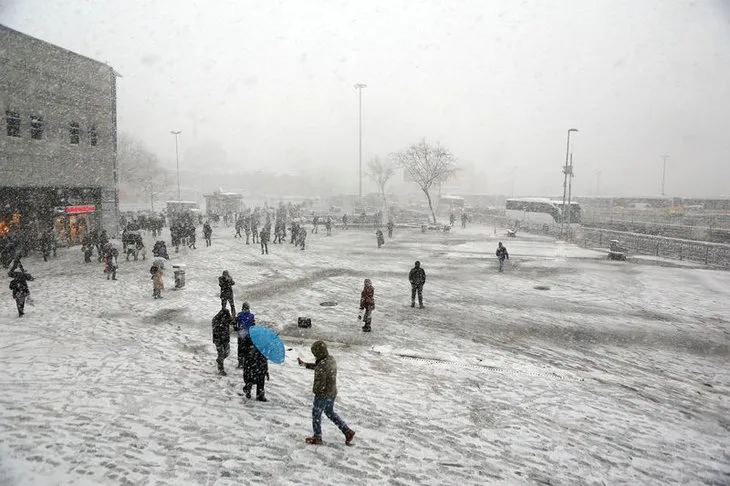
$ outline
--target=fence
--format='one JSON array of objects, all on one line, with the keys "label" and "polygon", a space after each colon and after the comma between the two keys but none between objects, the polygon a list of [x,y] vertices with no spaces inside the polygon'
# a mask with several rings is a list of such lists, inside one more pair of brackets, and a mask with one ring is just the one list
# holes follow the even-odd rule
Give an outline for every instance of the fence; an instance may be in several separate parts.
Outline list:
[{"label": "fence", "polygon": [[583,227],[573,235],[573,242],[585,247],[608,247],[610,240],[618,240],[621,246],[628,249],[629,254],[651,255],[666,258],[694,262],[730,270],[730,245],[720,244],[634,233]]}]

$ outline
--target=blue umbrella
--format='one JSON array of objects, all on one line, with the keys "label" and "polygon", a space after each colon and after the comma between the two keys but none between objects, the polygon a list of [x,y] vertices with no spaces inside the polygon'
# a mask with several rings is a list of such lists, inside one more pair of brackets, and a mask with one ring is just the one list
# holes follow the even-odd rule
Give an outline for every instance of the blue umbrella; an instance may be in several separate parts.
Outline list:
[{"label": "blue umbrella", "polygon": [[249,335],[254,345],[265,357],[274,363],[279,364],[283,363],[285,358],[285,351],[284,344],[276,333],[269,328],[257,326],[252,326],[249,330]]}]

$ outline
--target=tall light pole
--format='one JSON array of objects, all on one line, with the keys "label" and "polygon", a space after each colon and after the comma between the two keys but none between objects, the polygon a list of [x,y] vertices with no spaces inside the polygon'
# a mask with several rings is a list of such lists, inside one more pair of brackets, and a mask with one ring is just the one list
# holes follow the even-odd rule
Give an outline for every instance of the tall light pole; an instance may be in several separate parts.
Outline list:
[{"label": "tall light pole", "polygon": [[574,175],[572,171],[573,163],[573,155],[571,151],[569,158],[570,162],[570,172],[568,184],[568,191],[567,212],[568,234],[570,236],[570,225],[572,214],[571,204],[572,186],[572,179]]},{"label": "tall light pole", "polygon": [[178,198],[178,202],[180,202],[181,198],[180,184],[179,169],[179,162],[178,141],[178,137],[182,132],[178,130],[169,132],[175,136],[176,159],[177,177]]},{"label": "tall light pole", "polygon": [[567,132],[566,156],[565,163],[563,168],[564,178],[564,182],[563,186],[564,190],[563,195],[561,215],[561,239],[563,239],[566,208],[567,185],[569,173],[572,177],[572,165],[569,165],[570,149],[570,140],[572,132],[578,132],[578,129],[574,128],[570,128]]},{"label": "tall light pole", "polygon": [[358,90],[359,106],[359,203],[362,207],[362,90],[368,86],[363,83],[359,83],[354,85],[354,89]]},{"label": "tall light pole", "polygon": [[669,155],[663,155],[661,156],[660,156],[663,160],[662,185],[661,183],[661,195],[664,196],[665,194],[665,185],[666,165],[667,160],[669,157]]}]

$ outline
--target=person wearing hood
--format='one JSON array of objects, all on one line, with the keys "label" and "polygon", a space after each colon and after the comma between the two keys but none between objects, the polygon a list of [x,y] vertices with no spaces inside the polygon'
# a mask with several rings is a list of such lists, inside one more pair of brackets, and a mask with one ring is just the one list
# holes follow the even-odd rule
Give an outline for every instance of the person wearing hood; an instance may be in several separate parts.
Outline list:
[{"label": "person wearing hood", "polygon": [[265,381],[269,378],[267,358],[257,349],[252,340],[247,330],[256,325],[251,321],[251,325],[247,328],[245,336],[241,342],[241,347],[243,351],[243,379],[244,381],[243,392],[246,398],[251,398],[251,388],[256,384],[256,401],[267,402],[268,400],[265,396]]},{"label": "person wearing hood", "polygon": [[359,321],[361,318],[363,323],[362,332],[371,332],[371,317],[372,311],[375,307],[374,292],[374,287],[373,287],[370,279],[364,279],[364,287],[361,293],[360,306],[360,314],[358,317]]},{"label": "person wearing hood", "polygon": [[234,327],[237,332],[238,369],[243,369],[244,365],[245,351],[243,344],[245,339],[248,335],[248,331],[251,326],[255,325],[255,315],[250,312],[250,307],[247,301],[242,304],[242,311],[237,315]]},{"label": "person wearing hood", "polygon": [[230,355],[230,326],[234,324],[233,318],[227,308],[223,308],[212,318],[212,334],[213,342],[216,347],[217,357],[218,374],[222,376],[227,376],[224,367],[224,360]]},{"label": "person wearing hood", "polygon": [[412,288],[411,297],[411,307],[415,307],[415,300],[417,294],[420,308],[424,308],[423,303],[422,291],[426,280],[426,276],[425,272],[421,266],[420,261],[416,261],[414,266],[409,273],[409,280]]},{"label": "person wearing hood", "polygon": [[12,279],[9,285],[13,298],[16,302],[19,317],[23,317],[25,304],[30,295],[30,291],[27,282],[35,279],[28,273],[23,270],[21,265],[21,271],[10,271],[9,275]]},{"label": "person wearing hood", "polygon": [[356,432],[349,428],[334,410],[334,405],[337,394],[336,380],[337,376],[337,367],[335,359],[329,353],[325,341],[315,341],[310,348],[316,359],[315,363],[305,363],[301,358],[297,359],[299,366],[314,370],[312,421],[313,435],[305,439],[306,443],[312,445],[322,444],[321,417],[323,413],[336,425],[345,436],[345,444],[350,446]]},{"label": "person wearing hood", "polygon": [[236,315],[235,310],[234,298],[233,293],[232,287],[235,283],[227,270],[224,270],[219,278],[220,295],[221,303],[221,308],[226,308],[226,304],[229,303],[230,307],[231,315]]}]

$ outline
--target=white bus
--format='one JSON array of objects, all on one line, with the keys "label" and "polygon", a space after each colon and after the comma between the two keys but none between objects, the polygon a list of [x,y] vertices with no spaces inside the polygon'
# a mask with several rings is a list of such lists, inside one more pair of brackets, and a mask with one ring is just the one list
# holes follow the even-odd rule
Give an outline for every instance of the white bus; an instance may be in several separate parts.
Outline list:
[{"label": "white bus", "polygon": [[[563,213],[561,201],[554,201],[547,198],[511,198],[506,200],[506,209],[505,213],[508,221],[515,221],[527,225],[555,225],[561,223]],[[581,224],[581,209],[579,204],[575,202],[570,202],[570,214],[565,213],[565,221],[574,224]]]}]

